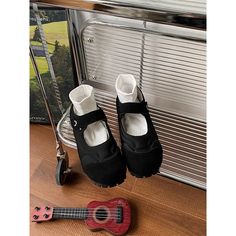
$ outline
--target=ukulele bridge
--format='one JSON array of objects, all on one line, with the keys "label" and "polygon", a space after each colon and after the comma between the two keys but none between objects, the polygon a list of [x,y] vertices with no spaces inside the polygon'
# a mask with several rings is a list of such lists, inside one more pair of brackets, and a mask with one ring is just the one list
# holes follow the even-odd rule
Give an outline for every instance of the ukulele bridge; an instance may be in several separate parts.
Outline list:
[{"label": "ukulele bridge", "polygon": [[123,207],[119,206],[117,208],[117,218],[116,222],[119,224],[121,224],[123,221]]}]

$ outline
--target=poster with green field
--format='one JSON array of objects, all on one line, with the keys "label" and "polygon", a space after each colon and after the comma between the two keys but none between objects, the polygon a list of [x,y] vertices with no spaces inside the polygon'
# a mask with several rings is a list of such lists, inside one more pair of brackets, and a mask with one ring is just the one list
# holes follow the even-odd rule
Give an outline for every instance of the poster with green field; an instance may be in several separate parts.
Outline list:
[{"label": "poster with green field", "polygon": [[[41,10],[40,15],[45,35],[50,58],[52,63],[60,93],[62,102],[65,109],[69,106],[69,101],[68,94],[73,88],[73,75],[70,52],[67,28],[66,15],[64,10]],[[30,10],[30,44],[33,50],[38,68],[41,75],[53,114],[56,122],[61,118],[61,113],[57,104],[56,98],[52,83],[52,79],[49,70],[48,65],[42,45],[42,41],[40,35],[33,10]],[[49,121],[46,109],[31,61],[30,62],[30,121],[40,123],[49,123]]]}]

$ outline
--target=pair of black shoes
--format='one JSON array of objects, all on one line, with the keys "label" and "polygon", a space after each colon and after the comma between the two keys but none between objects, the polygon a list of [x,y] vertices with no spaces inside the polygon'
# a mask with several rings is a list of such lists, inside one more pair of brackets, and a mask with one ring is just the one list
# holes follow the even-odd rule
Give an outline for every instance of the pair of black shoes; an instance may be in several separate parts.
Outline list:
[{"label": "pair of black shoes", "polygon": [[[135,102],[121,103],[117,96],[116,102],[121,143],[121,151],[120,151],[108,125],[106,116],[101,108],[81,116],[76,115],[72,104],[70,112],[70,119],[77,145],[79,156],[81,160],[82,167],[84,171],[95,184],[104,187],[112,187],[122,183],[126,177],[126,166],[127,166],[131,174],[139,178],[148,177],[157,173],[158,173],[162,162],[162,155],[163,151],[148,111],[147,104],[141,91],[138,89],[143,99],[139,102]],[[84,131],[86,130],[87,126],[98,121],[103,121],[109,134],[109,138],[104,142],[95,146],[89,146],[84,139]],[[134,136],[127,133],[123,126],[122,118],[126,115],[124,114],[141,114],[145,117],[147,126],[147,131],[144,135],[138,136]]]}]

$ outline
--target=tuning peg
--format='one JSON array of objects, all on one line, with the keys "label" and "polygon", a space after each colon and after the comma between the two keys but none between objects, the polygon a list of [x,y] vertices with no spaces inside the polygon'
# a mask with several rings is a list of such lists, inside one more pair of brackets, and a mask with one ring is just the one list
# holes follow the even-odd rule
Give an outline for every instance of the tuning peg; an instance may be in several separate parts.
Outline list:
[{"label": "tuning peg", "polygon": [[49,216],[48,214],[44,214],[43,216],[46,220]]},{"label": "tuning peg", "polygon": [[36,221],[39,217],[38,215],[33,215],[33,217]]},{"label": "tuning peg", "polygon": [[51,210],[50,209],[50,207],[46,206],[45,209],[47,211]]},{"label": "tuning peg", "polygon": [[37,211],[38,211],[42,208],[36,206],[35,209]]}]

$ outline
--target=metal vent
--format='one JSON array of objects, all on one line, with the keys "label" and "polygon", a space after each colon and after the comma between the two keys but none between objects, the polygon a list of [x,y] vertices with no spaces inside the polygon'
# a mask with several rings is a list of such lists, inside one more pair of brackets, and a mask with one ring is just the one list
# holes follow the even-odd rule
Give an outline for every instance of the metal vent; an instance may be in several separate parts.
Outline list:
[{"label": "metal vent", "polygon": [[176,113],[183,114],[192,118],[205,119],[206,87],[206,63],[205,54],[206,48],[205,43],[183,39],[179,39],[167,36],[136,32],[99,25],[93,25],[86,28],[83,35],[88,77],[89,80],[113,86],[115,80],[120,73],[129,73],[134,75],[143,91],[150,97],[150,102],[154,105],[158,105],[165,110]]},{"label": "metal vent", "polygon": [[141,62],[140,57],[142,49],[142,33],[129,31],[120,29],[115,29],[104,26],[100,26],[98,27],[93,25],[86,28],[83,35],[87,69],[88,75],[88,79],[107,84],[114,86],[114,81],[120,73],[129,73],[134,75],[138,80],[140,77],[140,72]]},{"label": "metal vent", "polygon": [[148,102],[152,118],[161,142],[164,148],[164,160],[160,173],[165,174],[200,187],[205,188],[206,180],[206,131],[205,114],[206,92],[206,46],[204,42],[169,35],[165,35],[146,30],[143,31],[126,28],[121,28],[97,23],[88,25],[84,30],[82,36],[86,63],[88,83],[99,89],[96,91],[98,101],[105,111],[108,117],[114,135],[118,140],[119,136],[117,125],[115,107],[115,99],[114,86],[115,80],[120,73],[130,73],[135,76],[139,85],[143,91]]}]

